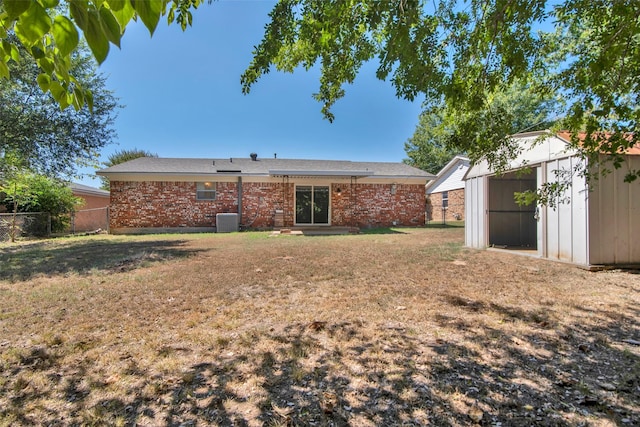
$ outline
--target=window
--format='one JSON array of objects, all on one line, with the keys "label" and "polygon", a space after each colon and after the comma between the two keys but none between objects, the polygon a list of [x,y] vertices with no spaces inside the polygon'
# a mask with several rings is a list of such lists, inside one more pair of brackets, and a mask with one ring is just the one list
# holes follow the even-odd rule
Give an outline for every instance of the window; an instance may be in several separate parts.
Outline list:
[{"label": "window", "polygon": [[197,188],[196,195],[196,200],[216,200],[216,182],[199,182],[195,184]]},{"label": "window", "polygon": [[442,207],[443,209],[448,207],[448,191],[443,191],[442,194]]}]

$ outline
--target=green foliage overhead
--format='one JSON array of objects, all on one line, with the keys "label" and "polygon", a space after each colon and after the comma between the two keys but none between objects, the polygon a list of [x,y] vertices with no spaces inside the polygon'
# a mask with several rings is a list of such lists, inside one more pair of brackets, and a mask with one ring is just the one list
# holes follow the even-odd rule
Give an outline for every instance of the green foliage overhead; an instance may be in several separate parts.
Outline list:
[{"label": "green foliage overhead", "polygon": [[[500,116],[492,114],[493,124],[487,129],[481,119],[495,95],[507,90],[514,81],[562,96],[567,102],[561,126],[573,132],[586,131],[588,136],[581,145],[576,138],[572,143],[595,162],[600,151],[611,153],[614,166],[620,164],[620,153],[638,142],[640,73],[640,2],[633,0],[279,0],[274,6],[262,40],[255,48],[253,60],[241,77],[242,91],[247,94],[260,78],[274,69],[287,72],[318,67],[321,73],[319,88],[314,96],[322,105],[322,113],[333,121],[332,105],[345,95],[345,86],[352,83],[363,65],[370,60],[378,61],[377,77],[392,82],[398,96],[411,100],[423,97],[428,108],[444,104],[462,117],[464,133],[489,140],[501,149],[504,141]],[[106,60],[111,44],[118,46],[127,25],[134,19],[140,19],[152,35],[162,15],[169,23],[176,22],[184,28],[191,24],[193,11],[203,0],[71,0],[58,6],[58,0],[4,0],[0,5],[0,76],[9,77],[9,63],[22,55],[18,44],[37,62],[42,74],[38,79],[42,89],[50,92],[62,107],[92,105],[91,94],[70,71],[70,52],[77,46],[76,37],[83,36],[98,61]],[[12,42],[7,37],[13,31],[19,42]],[[637,171],[626,178],[632,180],[640,175]]]},{"label": "green foliage overhead", "polygon": [[[378,60],[377,77],[391,81],[399,97],[411,100],[423,95],[427,109],[443,107],[455,114],[459,132],[452,148],[462,148],[474,159],[499,160],[512,153],[515,147],[506,137],[514,117],[504,117],[505,109],[493,107],[495,97],[508,90],[516,80],[540,94],[555,94],[567,100],[561,116],[566,119],[557,125],[576,134],[585,130],[589,136],[582,146],[575,138],[572,144],[597,163],[599,152],[604,151],[613,155],[614,166],[620,163],[619,154],[639,141],[640,49],[640,2],[633,0],[566,0],[562,1],[529,0],[441,1],[393,0],[281,0],[274,8],[262,42],[255,48],[253,61],[242,76],[243,90],[248,93],[258,79],[273,69],[290,72],[300,68],[319,67],[321,72],[319,91],[314,95],[322,104],[322,111],[329,120],[335,119],[330,108],[345,94],[344,87],[353,82],[362,65],[369,60]],[[470,136],[475,144],[467,144]]]},{"label": "green foliage overhead", "polygon": [[[24,58],[34,60],[47,80],[56,84],[42,86],[42,91],[50,93],[63,109],[71,105],[78,110],[85,105],[92,109],[92,89],[84,84],[72,70],[72,52],[81,48],[80,39],[82,34],[96,60],[101,63],[107,58],[111,44],[118,47],[127,25],[133,20],[140,19],[152,34],[163,15],[169,23],[176,22],[184,29],[192,23],[191,11],[199,6],[204,0],[70,0],[63,2],[56,0],[2,0],[0,7],[0,78],[13,78],[9,63]],[[10,39],[12,34],[18,36],[16,40]]]},{"label": "green foliage overhead", "polygon": [[[76,109],[72,108],[61,110],[50,92],[63,91],[59,82],[39,70],[35,60],[26,55],[18,62],[12,61],[8,64],[12,74],[12,79],[0,79],[0,170],[5,168],[10,157],[13,165],[51,176],[70,175],[75,172],[77,165],[95,162],[100,149],[111,142],[115,135],[113,124],[119,106],[115,97],[105,86],[105,78],[97,72],[95,62],[86,48],[81,44],[71,53],[69,67],[83,87],[91,91],[93,112],[86,107]],[[24,48],[20,46],[16,49],[24,55]],[[16,37],[7,38],[15,41]],[[41,89],[50,91],[46,94]]]}]

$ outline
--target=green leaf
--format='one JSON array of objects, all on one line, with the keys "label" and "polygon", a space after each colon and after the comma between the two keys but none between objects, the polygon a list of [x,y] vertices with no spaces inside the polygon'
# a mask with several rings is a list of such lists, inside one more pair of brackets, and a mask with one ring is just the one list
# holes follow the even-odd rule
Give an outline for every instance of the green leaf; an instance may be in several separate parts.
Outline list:
[{"label": "green leaf", "polygon": [[120,26],[113,14],[108,8],[102,7],[99,11],[100,16],[101,20],[102,28],[108,40],[120,48],[120,40],[122,35],[122,31]]},{"label": "green leaf", "polygon": [[48,74],[42,73],[40,74],[39,74],[37,78],[37,82],[43,92],[47,92],[48,91],[51,84],[51,78]]},{"label": "green leaf", "polygon": [[120,25],[121,29],[124,29],[129,22],[135,15],[135,11],[130,3],[126,1],[121,9],[114,9],[112,6],[112,13]]},{"label": "green leaf", "polygon": [[8,40],[3,40],[2,43],[2,49],[5,54],[9,56],[10,56],[11,48],[12,44],[7,41]]},{"label": "green leaf", "polygon": [[45,57],[46,56],[44,50],[39,46],[35,46],[31,48],[31,55],[32,55],[34,59],[40,59]]},{"label": "green leaf", "polygon": [[7,13],[9,18],[13,19],[17,17],[23,13],[28,10],[31,5],[31,1],[27,0],[4,0],[4,9]]},{"label": "green leaf", "polygon": [[127,0],[107,0],[107,3],[110,9],[114,11],[119,11],[123,9],[127,4]]},{"label": "green leaf", "polygon": [[10,76],[10,74],[9,69],[7,65],[4,61],[0,61],[0,78],[7,78],[7,80]]},{"label": "green leaf", "polygon": [[[17,62],[19,62],[21,58],[20,55],[20,53],[18,49],[15,45],[11,44],[11,48],[10,55],[13,60]],[[6,52],[6,48],[5,46],[5,50]]]},{"label": "green leaf", "polygon": [[73,92],[73,93],[68,95],[68,98],[76,111],[80,110],[84,104],[84,99],[82,95],[82,92],[77,88],[75,88]]},{"label": "green leaf", "polygon": [[84,35],[91,50],[100,65],[106,59],[109,49],[109,42],[103,31],[100,19],[100,15],[95,11],[90,11],[88,14],[87,27],[84,31]]},{"label": "green leaf", "polygon": [[73,91],[74,97],[75,98],[74,105],[77,103],[79,106],[78,110],[84,105],[85,101],[85,97],[83,92],[81,88],[77,86],[75,86]]},{"label": "green leaf", "polygon": [[51,19],[44,8],[38,2],[33,2],[27,11],[20,15],[16,24],[16,32],[24,41],[26,40],[29,45],[34,43],[48,32],[51,26]]},{"label": "green leaf", "polygon": [[50,81],[50,85],[49,90],[51,94],[56,101],[60,102],[63,97],[66,98],[66,91],[58,81]]},{"label": "green leaf", "polygon": [[70,12],[71,16],[79,27],[80,27],[84,32],[88,24],[88,5],[86,0],[72,0],[69,5]]},{"label": "green leaf", "polygon": [[54,8],[59,5],[59,0],[39,0],[42,5],[47,9]]},{"label": "green leaf", "polygon": [[39,67],[45,72],[49,74],[53,73],[55,68],[54,64],[52,60],[46,57],[45,57],[38,60],[37,61]]},{"label": "green leaf", "polygon": [[149,31],[152,36],[159,21],[162,11],[164,2],[161,0],[136,0],[131,2],[135,10]]},{"label": "green leaf", "polygon": [[88,90],[84,90],[84,95],[85,101],[90,112],[93,113],[94,101],[93,94],[90,90],[86,89]]},{"label": "green leaf", "polygon": [[58,101],[60,105],[60,109],[63,110],[64,110],[70,105],[70,101],[68,93],[65,91],[62,95]]},{"label": "green leaf", "polygon": [[52,30],[53,35],[56,45],[60,51],[61,55],[66,56],[70,54],[78,45],[79,37],[77,30],[73,22],[64,16],[59,15],[55,17]]}]

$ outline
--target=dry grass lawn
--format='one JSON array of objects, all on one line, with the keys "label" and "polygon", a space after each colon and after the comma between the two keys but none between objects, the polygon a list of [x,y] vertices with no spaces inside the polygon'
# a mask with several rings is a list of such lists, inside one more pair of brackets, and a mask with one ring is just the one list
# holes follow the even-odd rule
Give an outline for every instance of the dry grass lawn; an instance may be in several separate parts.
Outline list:
[{"label": "dry grass lawn", "polygon": [[292,236],[270,237],[268,233],[148,236],[95,236],[0,246],[0,425],[103,425],[376,426],[385,425],[604,426],[640,424],[640,275],[622,271],[589,272],[567,265],[495,251],[474,251],[462,247],[462,228],[439,229],[396,229],[377,234],[314,237]]}]

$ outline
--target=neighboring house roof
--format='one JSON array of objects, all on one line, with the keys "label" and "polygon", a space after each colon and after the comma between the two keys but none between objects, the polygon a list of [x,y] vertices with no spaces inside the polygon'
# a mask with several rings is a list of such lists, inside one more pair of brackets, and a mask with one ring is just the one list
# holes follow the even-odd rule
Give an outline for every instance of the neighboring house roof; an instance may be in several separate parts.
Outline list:
[{"label": "neighboring house roof", "polygon": [[70,183],[69,186],[74,194],[81,195],[99,196],[106,197],[110,197],[110,191],[100,189],[85,185],[76,183]]},{"label": "neighboring house roof", "polygon": [[[640,144],[636,144],[635,146],[628,148],[624,150],[624,154],[631,155],[640,155]],[[570,143],[572,134],[567,131],[561,131],[557,133],[558,137],[564,140],[568,143]],[[586,132],[581,132],[578,134],[578,138],[581,144],[583,142],[586,136]],[[626,140],[630,142],[633,134],[624,134]],[[606,133],[604,137],[608,139],[611,133]]]},{"label": "neighboring house roof", "polygon": [[426,193],[429,194],[465,188],[465,186],[463,178],[470,166],[470,160],[466,157],[457,155],[438,172],[435,179],[429,182],[426,186]]},{"label": "neighboring house roof", "polygon": [[233,176],[331,176],[350,176],[382,178],[418,178],[433,179],[434,175],[402,163],[378,162],[360,162],[325,160],[274,159],[268,158],[254,160],[247,158],[205,159],[142,157],[98,171],[97,174],[107,176],[121,174],[132,175],[210,175]]}]

